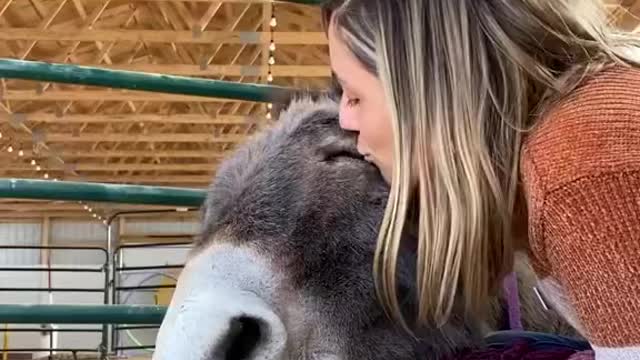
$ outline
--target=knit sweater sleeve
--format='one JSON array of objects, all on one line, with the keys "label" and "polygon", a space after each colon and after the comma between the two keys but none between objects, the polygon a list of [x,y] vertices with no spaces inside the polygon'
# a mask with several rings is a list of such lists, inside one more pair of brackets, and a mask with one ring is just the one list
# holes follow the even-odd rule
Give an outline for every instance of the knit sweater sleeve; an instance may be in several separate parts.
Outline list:
[{"label": "knit sweater sleeve", "polygon": [[584,335],[594,347],[597,360],[620,359],[640,359],[640,72],[616,67],[589,81],[548,113],[531,135],[524,147],[522,160],[523,180],[529,208],[530,242],[535,265],[544,283],[554,283],[554,290],[546,294]]}]

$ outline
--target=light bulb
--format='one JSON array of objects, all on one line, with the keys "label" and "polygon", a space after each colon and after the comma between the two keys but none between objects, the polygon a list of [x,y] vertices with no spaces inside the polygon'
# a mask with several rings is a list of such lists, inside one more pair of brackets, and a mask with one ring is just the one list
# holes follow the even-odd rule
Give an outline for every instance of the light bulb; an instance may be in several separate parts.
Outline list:
[{"label": "light bulb", "polygon": [[276,16],[272,16],[270,23],[271,28],[272,27],[276,27],[277,25],[277,21],[275,17]]},{"label": "light bulb", "polygon": [[55,182],[60,181],[56,178],[54,178],[53,181]]},{"label": "light bulb", "polygon": [[271,113],[270,112],[266,114],[266,118],[269,119],[273,118],[272,117]]},{"label": "light bulb", "polygon": [[19,150],[18,154],[20,157],[24,156],[24,154],[23,150]]},{"label": "light bulb", "polygon": [[273,76],[270,72],[267,77],[267,81],[270,82],[274,81],[273,80]]},{"label": "light bulb", "polygon": [[44,176],[45,179],[48,179],[49,177],[48,173],[45,173]]},{"label": "light bulb", "polygon": [[2,138],[2,136],[3,136],[1,132],[0,133],[0,138]]},{"label": "light bulb", "polygon": [[11,153],[13,152],[13,147],[10,145],[7,150],[10,154]]},{"label": "light bulb", "polygon": [[271,43],[269,47],[269,50],[273,52],[274,51],[276,50],[276,46],[274,42],[272,40]]},{"label": "light bulb", "polygon": [[93,212],[93,209],[91,208],[88,209],[89,212]]},{"label": "light bulb", "polygon": [[42,168],[38,165],[37,167],[36,165],[36,171],[40,171],[41,169]]},{"label": "light bulb", "polygon": [[268,62],[270,65],[274,65],[275,63],[275,58],[272,56],[271,55]]},{"label": "light bulb", "polygon": [[35,160],[31,160],[31,165],[34,166],[36,165],[36,161]]},{"label": "light bulb", "polygon": [[90,208],[86,205],[84,205],[84,209],[87,210]]},{"label": "light bulb", "polygon": [[95,218],[98,216],[94,213],[93,216]]},{"label": "light bulb", "polygon": [[273,107],[273,104],[272,103],[268,103],[267,107],[270,111]]}]

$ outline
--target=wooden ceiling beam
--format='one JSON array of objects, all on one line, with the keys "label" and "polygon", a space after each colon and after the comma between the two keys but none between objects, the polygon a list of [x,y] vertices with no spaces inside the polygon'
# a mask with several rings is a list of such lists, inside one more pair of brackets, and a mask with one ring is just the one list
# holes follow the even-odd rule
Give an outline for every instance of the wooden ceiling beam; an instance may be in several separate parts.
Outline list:
[{"label": "wooden ceiling beam", "polygon": [[13,120],[21,122],[33,122],[57,124],[102,124],[106,123],[119,124],[134,123],[157,124],[226,125],[226,124],[243,125],[255,124],[257,122],[261,122],[263,116],[255,116],[223,115],[213,116],[194,114],[173,114],[169,115],[153,114],[116,114],[112,115],[96,114],[69,114],[60,117],[53,113],[33,112],[35,113],[13,114],[0,114],[0,122],[3,121],[9,122]]},{"label": "wooden ceiling beam", "polygon": [[9,7],[12,4],[13,0],[4,0],[0,6],[0,15],[1,17],[4,13]]},{"label": "wooden ceiling beam", "polygon": [[[55,153],[67,159],[102,158],[148,158],[152,157],[165,158],[192,158],[215,159],[223,159],[231,153],[211,150],[156,150],[152,151],[138,150],[130,150],[96,151],[63,149]],[[48,156],[48,152],[44,151],[37,153],[27,150],[23,150],[25,159],[35,157],[36,159]],[[15,159],[15,156],[5,152],[0,152],[0,160],[4,161]]]},{"label": "wooden ceiling beam", "polygon": [[[0,34],[0,40],[62,41],[115,41],[169,43],[181,43],[204,44],[220,43],[235,44],[270,44],[270,32],[215,31],[204,31],[195,35],[193,31],[153,30],[97,29],[54,29],[43,30],[35,28],[3,28]],[[274,32],[274,41],[281,45],[324,45],[328,44],[325,32]]]},{"label": "wooden ceiling beam", "polygon": [[[5,211],[13,211],[17,212],[30,211],[37,209],[40,211],[76,211],[81,210],[87,213],[87,211],[83,209],[82,205],[75,202],[59,202],[55,203],[39,202],[28,202],[14,201],[10,203],[0,203],[0,212]],[[111,211],[115,209],[119,211],[126,210],[157,210],[174,209],[174,207],[160,206],[151,206],[128,204],[117,204],[120,206],[102,206],[106,204],[99,203],[93,204],[93,203],[89,205],[103,211]]]},{"label": "wooden ceiling beam", "polygon": [[[210,173],[215,170],[216,163],[190,164],[137,164],[115,163],[76,163],[72,165],[75,171],[88,172],[101,172],[124,171],[177,171]],[[2,171],[33,171],[33,166],[27,163],[19,163],[11,162],[9,163],[1,164]],[[50,166],[46,168],[48,171],[65,170],[60,166]]]},{"label": "wooden ceiling beam", "polygon": [[[84,220],[91,222],[100,223],[99,220],[92,218],[90,214],[83,210],[77,211],[40,211],[37,209],[32,209],[31,211],[21,212],[4,211],[0,212],[0,222],[10,223],[21,222],[31,222],[47,217],[54,219],[63,219]],[[171,221],[182,220],[199,221],[198,213],[168,213],[128,215],[124,218],[137,220],[144,219],[145,221]],[[66,241],[56,241],[54,245],[69,246],[93,246],[100,245],[102,241]]]},{"label": "wooden ceiling beam", "polygon": [[[256,4],[271,3],[275,3],[281,6],[284,5],[301,6],[305,4],[296,4],[295,1],[279,0],[170,0],[176,2],[191,2],[214,3],[218,2],[225,3],[247,3]],[[161,2],[167,0],[127,0],[133,2]],[[311,6],[313,4],[308,4]]]},{"label": "wooden ceiling beam", "polygon": [[[123,143],[130,142],[162,142],[185,143],[195,143],[199,142],[212,143],[226,143],[230,142],[234,143],[246,140],[246,136],[233,134],[219,135],[204,133],[175,133],[147,134],[113,133],[115,132],[105,133],[84,132],[79,134],[73,133],[45,133],[43,141],[49,143],[81,143],[104,142],[119,142]],[[28,137],[23,134],[16,134],[13,138],[17,140],[28,141],[32,137]]]},{"label": "wooden ceiling beam", "polygon": [[627,31],[638,32],[640,31],[640,26],[638,20],[639,15],[640,17],[640,1],[636,1],[628,6],[624,7],[618,7],[619,11],[616,17],[615,21],[615,25]]}]

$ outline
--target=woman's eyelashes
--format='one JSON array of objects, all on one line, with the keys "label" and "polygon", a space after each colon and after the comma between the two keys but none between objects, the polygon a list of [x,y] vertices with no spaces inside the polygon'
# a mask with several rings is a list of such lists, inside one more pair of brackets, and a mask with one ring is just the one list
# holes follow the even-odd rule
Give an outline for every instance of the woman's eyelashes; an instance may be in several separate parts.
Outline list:
[{"label": "woman's eyelashes", "polygon": [[350,107],[354,107],[359,104],[359,101],[361,101],[357,98],[351,98],[347,96],[346,99],[346,105]]}]

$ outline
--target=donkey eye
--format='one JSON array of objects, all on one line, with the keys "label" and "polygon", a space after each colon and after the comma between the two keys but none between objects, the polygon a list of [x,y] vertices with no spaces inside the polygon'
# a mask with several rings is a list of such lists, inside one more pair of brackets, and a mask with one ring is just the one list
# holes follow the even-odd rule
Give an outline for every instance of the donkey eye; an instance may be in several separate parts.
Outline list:
[{"label": "donkey eye", "polygon": [[323,151],[323,161],[326,162],[349,161],[365,161],[364,156],[360,154],[356,151],[346,148],[342,147],[337,147],[333,148],[328,148]]},{"label": "donkey eye", "polygon": [[325,161],[337,161],[342,159],[343,160],[355,160],[364,161],[364,157],[358,154],[354,154],[353,152],[347,151],[345,150],[327,154],[325,158]]}]

